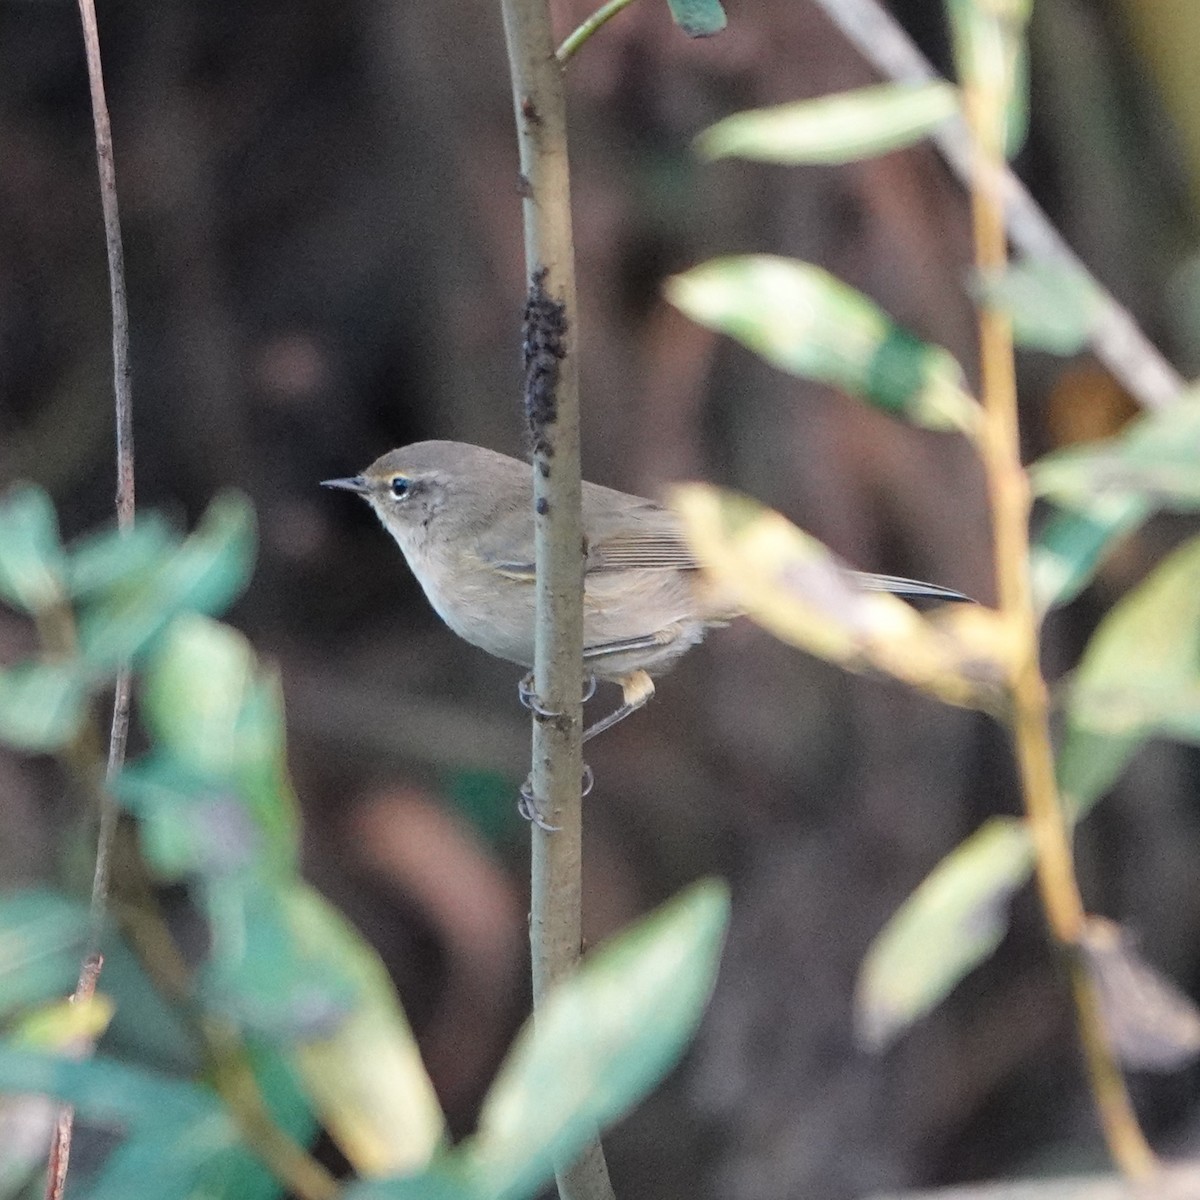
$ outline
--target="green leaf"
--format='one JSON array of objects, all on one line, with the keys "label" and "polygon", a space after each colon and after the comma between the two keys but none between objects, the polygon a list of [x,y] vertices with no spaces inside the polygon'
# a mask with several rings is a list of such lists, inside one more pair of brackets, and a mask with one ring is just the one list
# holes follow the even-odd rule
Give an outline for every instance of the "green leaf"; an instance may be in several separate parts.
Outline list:
[{"label": "green leaf", "polygon": [[1136,496],[1109,496],[1090,501],[1085,509],[1061,509],[1054,512],[1037,533],[1031,548],[1030,570],[1033,594],[1037,611],[1044,613],[1075,598],[1090,581],[1106,555],[1120,539],[1143,523],[1149,514],[1151,506]]},{"label": "green leaf", "polygon": [[734,337],[774,365],[790,373],[839,387],[893,414],[932,429],[975,431],[980,409],[966,391],[961,367],[944,348],[925,344],[895,324],[869,299],[813,265],[769,256],[741,256],[713,260],[667,281],[666,297],[693,320]]},{"label": "green leaf", "polygon": [[1006,314],[1011,320],[1014,339],[1021,345],[1061,355],[1075,354],[1089,344],[1093,326],[1101,304],[1101,293],[1089,276],[1069,264],[1033,259],[1024,259],[1010,265],[1001,275],[977,279],[977,290],[988,305]]},{"label": "green leaf", "polygon": [[66,568],[66,583],[71,596],[77,600],[88,600],[118,586],[128,587],[132,580],[153,572],[178,546],[179,540],[165,520],[156,514],[138,515],[132,529],[127,532],[112,528],[80,538],[69,547]]},{"label": "green leaf", "polygon": [[237,727],[247,693],[251,687],[256,666],[254,651],[245,636],[230,626],[200,615],[188,614],[173,621],[146,668],[145,697],[145,718],[157,746],[169,753],[177,763],[199,775],[221,779],[233,776],[239,759]]},{"label": "green leaf", "polygon": [[1109,612],[1089,642],[1067,692],[1069,729],[1113,739],[1143,739],[1154,734],[1200,743],[1200,662],[1195,651],[1200,643],[1200,538],[1194,538],[1173,553],[1144,582]]},{"label": "green leaf", "polygon": [[994,123],[987,138],[1001,143],[1010,157],[1019,150],[1026,134],[1028,121],[1028,68],[1025,32],[1032,6],[1032,0],[948,0],[946,8],[950,19],[955,61],[959,77],[965,87],[972,88],[992,102],[988,115]]},{"label": "green leaf", "polygon": [[[186,794],[189,776],[208,781],[207,788],[195,789],[198,797],[205,794],[206,815],[196,814],[202,824],[214,818],[221,825],[222,803],[232,797],[244,805],[259,834],[255,854],[265,868],[291,871],[298,853],[299,809],[286,774],[284,723],[281,692],[275,674],[259,671],[249,640],[231,627],[201,616],[189,615],[178,618],[162,638],[146,670],[145,719],[167,761],[157,760],[149,784],[165,783],[167,789]],[[134,773],[134,789],[142,781]]]},{"label": "green leaf", "polygon": [[53,1000],[25,1013],[11,1025],[10,1034],[13,1044],[30,1048],[60,1051],[79,1055],[81,1047],[92,1048],[111,1021],[114,1011],[113,1001],[104,994],[94,994],[88,997],[73,997]]},{"label": "green leaf", "polygon": [[353,982],[340,965],[307,944],[295,913],[305,889],[299,884],[275,886],[253,878],[209,880],[200,892],[211,935],[210,957],[201,972],[201,988],[207,1007],[217,1010],[241,1028],[275,1043],[327,1037],[347,1020],[357,994]]},{"label": "green leaf", "polygon": [[68,744],[77,733],[86,715],[87,682],[77,662],[25,663],[0,671],[0,741],[26,752],[53,752]]},{"label": "green leaf", "polygon": [[694,38],[712,36],[719,33],[726,27],[727,17],[719,0],[667,0],[673,20],[686,35]]},{"label": "green leaf", "polygon": [[1029,471],[1036,491],[1062,504],[1086,510],[1100,498],[1131,504],[1137,501],[1151,508],[1165,507],[1187,511],[1200,509],[1200,392],[1192,388],[1181,402],[1132,422],[1123,433],[1111,439],[1050,454],[1032,465]]},{"label": "green leaf", "polygon": [[290,1052],[323,1124],[357,1172],[364,1175],[407,1174],[425,1168],[445,1137],[444,1119],[409,1026],[386,971],[377,954],[319,894],[310,889],[294,889],[288,894],[291,916],[301,942],[311,956],[351,981],[357,993],[353,1008],[331,1036],[296,1047]]},{"label": "green leaf", "polygon": [[484,1101],[477,1135],[466,1144],[459,1159],[469,1181],[488,1197],[528,1197],[552,1175],[555,1161],[569,1162],[596,1130],[626,1112],[658,1082],[678,1058],[696,1028],[714,982],[728,916],[728,889],[716,881],[695,885],[590,956],[579,971],[559,984],[538,1011],[536,1022],[525,1025]]},{"label": "green leaf", "polygon": [[839,94],[734,114],[699,134],[695,143],[698,154],[707,159],[734,157],[792,165],[848,162],[879,155],[917,143],[958,110],[957,90],[941,81],[924,84],[881,84]]},{"label": "green leaf", "polygon": [[847,566],[826,547],[779,514],[746,497],[700,483],[673,488],[669,503],[682,521],[684,535],[717,595],[781,640],[851,671],[876,670],[955,705],[993,709],[999,700],[1006,672],[1004,627],[997,615],[977,606],[961,605],[960,624],[924,616],[894,595],[864,588]]},{"label": "green leaf", "polygon": [[1007,930],[1009,898],[1028,879],[1033,863],[1032,846],[1023,821],[1000,816],[991,820],[942,860],[899,909],[871,945],[861,969],[856,992],[857,1027],[862,1042],[879,1050],[939,1003],[965,975],[994,952]]},{"label": "green leaf", "polygon": [[49,1095],[73,1105],[81,1118],[94,1122],[149,1130],[190,1125],[200,1128],[208,1121],[229,1126],[215,1094],[200,1086],[125,1065],[101,1056],[80,1060],[14,1046],[11,1041],[0,1041],[0,1092]]},{"label": "green leaf", "polygon": [[19,1009],[70,993],[74,988],[88,932],[87,907],[47,889],[31,888],[0,894],[0,1015],[7,1017]]},{"label": "green leaf", "polygon": [[30,485],[17,485],[0,500],[0,598],[24,612],[35,613],[62,602],[64,593],[63,584],[64,555],[59,538],[57,518],[49,495],[41,488]]},{"label": "green leaf", "polygon": [[113,788],[121,804],[138,819],[140,848],[159,879],[174,881],[200,875],[215,879],[232,875],[256,873],[270,860],[263,836],[230,779],[216,779],[189,771],[168,754],[157,753],[125,767]]},{"label": "green leaf", "polygon": [[1056,759],[1056,772],[1061,803],[1070,820],[1082,820],[1114,785],[1144,740],[1142,736],[1135,734],[1120,736],[1095,733],[1082,726],[1069,723]]},{"label": "green leaf", "polygon": [[344,1200],[479,1200],[484,1194],[457,1177],[448,1169],[435,1167],[431,1170],[398,1178],[362,1181],[349,1186],[343,1193]]},{"label": "green leaf", "polygon": [[128,585],[111,589],[97,603],[85,608],[78,623],[81,652],[95,673],[102,675],[143,652],[177,614],[188,611],[213,614],[222,611],[239,594],[248,579],[252,567],[255,537],[253,512],[246,500],[236,493],[223,493],[213,501],[195,532],[154,571],[129,579]]}]

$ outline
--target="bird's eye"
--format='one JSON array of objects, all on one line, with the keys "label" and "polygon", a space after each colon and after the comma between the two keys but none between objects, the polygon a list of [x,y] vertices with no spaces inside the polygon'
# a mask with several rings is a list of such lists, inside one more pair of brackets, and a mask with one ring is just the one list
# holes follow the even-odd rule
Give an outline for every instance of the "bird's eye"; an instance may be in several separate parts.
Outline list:
[{"label": "bird's eye", "polygon": [[394,497],[398,499],[402,498],[408,493],[410,485],[409,480],[402,476],[395,476],[391,482],[391,490]]}]

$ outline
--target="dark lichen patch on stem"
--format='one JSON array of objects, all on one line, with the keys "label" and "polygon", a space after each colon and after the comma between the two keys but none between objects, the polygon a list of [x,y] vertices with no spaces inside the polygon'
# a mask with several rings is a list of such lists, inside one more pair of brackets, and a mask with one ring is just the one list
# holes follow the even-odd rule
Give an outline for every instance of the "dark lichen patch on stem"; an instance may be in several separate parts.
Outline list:
[{"label": "dark lichen patch on stem", "polygon": [[567,354],[565,340],[568,326],[564,304],[550,296],[544,285],[549,271],[543,267],[532,275],[523,321],[524,337],[525,388],[524,393],[526,416],[534,454],[550,455],[553,451],[547,428],[557,421],[557,389],[560,362]]}]

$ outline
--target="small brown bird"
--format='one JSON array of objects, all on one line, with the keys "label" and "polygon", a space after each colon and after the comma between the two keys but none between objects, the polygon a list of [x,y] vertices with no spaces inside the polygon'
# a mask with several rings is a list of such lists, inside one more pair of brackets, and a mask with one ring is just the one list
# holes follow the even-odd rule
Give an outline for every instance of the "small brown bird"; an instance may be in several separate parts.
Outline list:
[{"label": "small brown bird", "polygon": [[[461,638],[499,657],[531,669],[534,656],[535,592],[533,490],[531,465],[479,446],[451,441],[426,441],[388,452],[357,476],[323,481],[324,486],[354,491],[366,499],[400,547],[435,611]],[[663,673],[708,631],[738,615],[703,585],[698,566],[674,513],[653,501],[584,482],[583,519],[586,546],[584,608],[584,671],[623,688],[622,706],[584,731],[585,740],[595,736],[645,704],[655,692],[652,676]],[[962,594],[934,585],[889,576],[851,572],[859,587],[910,597],[963,600]]]}]

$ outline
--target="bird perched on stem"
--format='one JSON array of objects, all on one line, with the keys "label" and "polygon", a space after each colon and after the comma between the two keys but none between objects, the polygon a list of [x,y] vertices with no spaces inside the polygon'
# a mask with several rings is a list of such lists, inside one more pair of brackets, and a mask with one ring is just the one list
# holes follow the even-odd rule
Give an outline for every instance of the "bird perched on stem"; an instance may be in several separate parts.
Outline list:
[{"label": "bird perched on stem", "polygon": [[[388,452],[356,476],[322,481],[324,486],[352,491],[366,499],[400,547],[436,613],[460,637],[498,657],[531,669],[534,657],[535,623],[533,482],[531,465],[482,447],[453,441],[426,441]],[[738,615],[707,583],[672,511],[650,500],[585,482],[582,497],[585,540],[583,673],[622,686],[623,704],[584,731],[588,740],[644,705],[654,693],[653,680],[713,628]],[[934,585],[889,576],[851,572],[858,587],[910,597],[964,601],[962,594]]]}]

